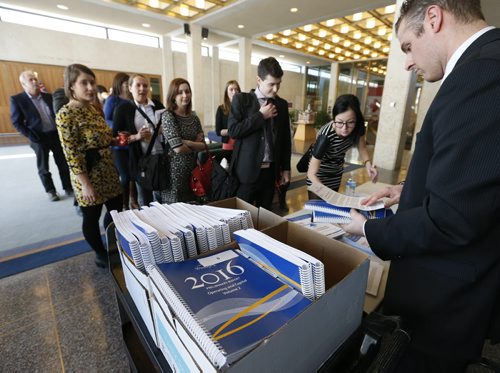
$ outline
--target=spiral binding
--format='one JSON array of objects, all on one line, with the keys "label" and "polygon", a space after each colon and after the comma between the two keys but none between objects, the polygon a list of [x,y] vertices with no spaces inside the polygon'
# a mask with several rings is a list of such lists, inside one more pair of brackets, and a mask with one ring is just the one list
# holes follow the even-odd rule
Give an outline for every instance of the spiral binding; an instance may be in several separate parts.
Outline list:
[{"label": "spiral binding", "polygon": [[197,342],[208,358],[216,368],[220,368],[226,365],[227,360],[225,356],[226,354],[221,345],[210,337],[210,333],[206,329],[197,319],[183,299],[161,271],[155,266],[148,266],[148,272],[151,278],[162,294],[174,312],[190,333]]}]

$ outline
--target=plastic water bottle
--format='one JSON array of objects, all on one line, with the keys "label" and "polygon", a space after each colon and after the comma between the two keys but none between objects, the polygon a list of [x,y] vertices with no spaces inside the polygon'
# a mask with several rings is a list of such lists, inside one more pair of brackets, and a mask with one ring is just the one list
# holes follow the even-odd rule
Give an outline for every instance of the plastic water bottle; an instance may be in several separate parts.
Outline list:
[{"label": "plastic water bottle", "polygon": [[349,178],[347,181],[346,186],[346,195],[349,196],[354,196],[355,194],[355,190],[357,185],[355,181],[353,179]]}]

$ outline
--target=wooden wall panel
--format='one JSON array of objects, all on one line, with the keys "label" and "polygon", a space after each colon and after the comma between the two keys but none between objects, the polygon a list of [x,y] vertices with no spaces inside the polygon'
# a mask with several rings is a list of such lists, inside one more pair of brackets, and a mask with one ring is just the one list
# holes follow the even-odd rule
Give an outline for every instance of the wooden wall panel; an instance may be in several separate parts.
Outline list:
[{"label": "wooden wall panel", "polygon": [[[63,86],[63,78],[64,66],[47,65],[10,61],[0,61],[0,143],[6,143],[5,138],[14,136],[17,137],[17,131],[13,126],[10,119],[10,96],[22,92],[22,88],[19,80],[19,76],[22,71],[31,70],[38,73],[39,82],[42,81],[48,92],[52,92],[56,89]],[[96,77],[97,84],[101,84],[109,89],[112,85],[113,78],[118,71],[112,71],[93,69]],[[149,78],[157,78],[161,80],[160,75],[148,74],[142,74]]]}]

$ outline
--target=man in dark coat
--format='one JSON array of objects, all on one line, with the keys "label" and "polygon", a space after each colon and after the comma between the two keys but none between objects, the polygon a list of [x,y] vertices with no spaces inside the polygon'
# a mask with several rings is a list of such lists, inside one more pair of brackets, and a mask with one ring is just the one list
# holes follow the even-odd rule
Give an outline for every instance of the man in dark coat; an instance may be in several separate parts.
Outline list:
[{"label": "man in dark coat", "polygon": [[291,136],[287,101],[277,96],[281,83],[283,72],[277,60],[272,57],[269,57],[260,61],[258,68],[257,88],[249,93],[242,93],[234,95],[228,120],[228,131],[230,137],[236,139],[232,157],[233,169],[240,183],[236,196],[258,207],[271,208],[276,183],[282,185],[290,182]]},{"label": "man in dark coat", "polygon": [[353,222],[343,228],[352,233],[365,234],[374,253],[382,259],[391,260],[391,264],[384,302],[384,312],[401,315],[412,337],[411,344],[397,371],[406,372],[464,372],[468,364],[480,356],[486,337],[496,338],[491,333],[499,319],[500,267],[500,30],[486,25],[479,0],[409,0],[402,4],[401,15],[396,25],[396,32],[406,59],[405,68],[421,75],[430,83],[442,79],[441,86],[428,111],[419,134],[404,186],[392,186],[367,198],[365,203],[370,204],[382,197],[390,197],[386,204],[399,203],[398,211],[394,216],[384,219],[367,221],[353,210]]},{"label": "man in dark coat", "polygon": [[20,133],[28,138],[30,142],[30,146],[36,154],[38,173],[45,189],[51,201],[57,201],[59,198],[49,170],[49,153],[52,152],[56,164],[58,168],[62,186],[68,196],[73,194],[70,180],[69,171],[64,154],[62,150],[56,127],[52,99],[52,95],[40,91],[39,83],[35,74],[31,71],[25,71],[20,74],[19,80],[25,92],[10,97],[10,105],[11,119],[14,126]]}]

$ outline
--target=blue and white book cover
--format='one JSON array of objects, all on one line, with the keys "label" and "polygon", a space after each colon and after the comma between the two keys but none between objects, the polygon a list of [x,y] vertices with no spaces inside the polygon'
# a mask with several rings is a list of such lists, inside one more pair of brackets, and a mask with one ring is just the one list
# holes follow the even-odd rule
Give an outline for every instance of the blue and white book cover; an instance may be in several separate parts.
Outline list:
[{"label": "blue and white book cover", "polygon": [[310,200],[305,203],[304,208],[310,210],[315,211],[319,211],[327,213],[334,214],[340,216],[350,217],[350,213],[351,207],[345,207],[333,205],[323,200],[316,199],[314,200]]},{"label": "blue and white book cover", "polygon": [[[243,256],[231,249],[203,258],[188,260],[184,262],[157,264],[162,276],[180,299],[191,316],[205,331],[226,356],[229,364],[253,348],[303,311],[311,302],[298,292],[269,274]],[[174,310],[185,323],[189,323],[185,315]]]},{"label": "blue and white book cover", "polygon": [[264,242],[257,242],[256,238],[250,239],[245,236],[247,230],[234,232],[234,237],[240,248],[244,254],[248,255],[260,265],[294,288],[302,292],[303,295],[310,299],[314,299],[314,282],[312,276],[312,272],[310,264],[303,260],[291,254],[284,255],[288,253],[283,252],[276,247],[279,252],[275,252]]}]

